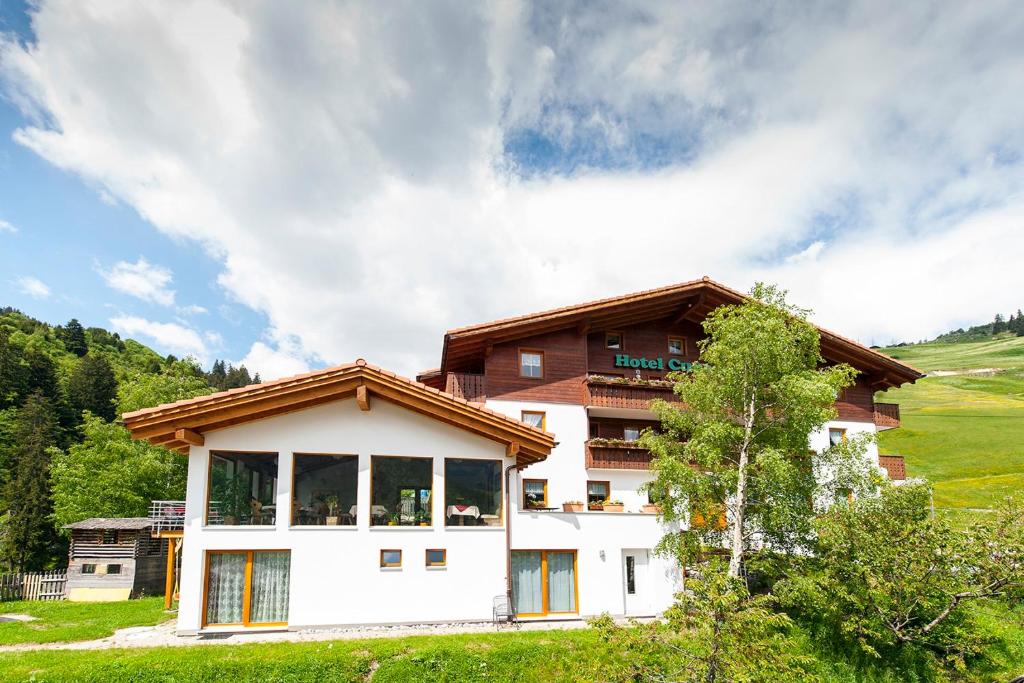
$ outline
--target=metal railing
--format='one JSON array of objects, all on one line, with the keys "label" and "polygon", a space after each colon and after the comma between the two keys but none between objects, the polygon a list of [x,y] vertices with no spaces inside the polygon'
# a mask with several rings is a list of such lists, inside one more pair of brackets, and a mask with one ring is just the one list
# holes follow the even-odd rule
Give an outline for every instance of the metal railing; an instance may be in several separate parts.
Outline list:
[{"label": "metal railing", "polygon": [[185,501],[179,500],[153,500],[150,505],[148,518],[153,522],[152,531],[154,535],[164,531],[180,531],[184,529],[185,511]]}]

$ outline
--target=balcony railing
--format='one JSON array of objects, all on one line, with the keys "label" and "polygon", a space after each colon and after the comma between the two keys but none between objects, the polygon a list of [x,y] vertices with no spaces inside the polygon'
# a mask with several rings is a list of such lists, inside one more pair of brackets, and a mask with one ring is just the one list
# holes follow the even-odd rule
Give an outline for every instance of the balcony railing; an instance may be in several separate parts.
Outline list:
[{"label": "balcony railing", "polygon": [[650,470],[651,453],[646,449],[623,443],[610,444],[590,441],[586,443],[586,468],[591,469],[646,470]]},{"label": "balcony railing", "polygon": [[885,455],[879,454],[879,466],[887,471],[890,480],[897,481],[904,481],[906,477],[904,456],[898,455]]},{"label": "balcony railing", "polygon": [[148,518],[153,521],[152,534],[156,536],[163,532],[182,531],[184,527],[185,511],[185,501],[177,500],[153,500],[150,505]]},{"label": "balcony railing", "polygon": [[655,383],[651,382],[635,383],[628,381],[617,381],[608,378],[592,376],[587,378],[584,388],[584,399],[585,405],[593,407],[619,408],[645,410],[649,409],[651,401],[658,398],[668,401],[674,401],[678,400],[674,394],[670,383]]},{"label": "balcony railing", "polygon": [[899,404],[891,403],[874,403],[874,423],[879,430],[886,430],[900,427],[900,408]]},{"label": "balcony railing", "polygon": [[446,379],[446,386],[445,391],[455,396],[471,402],[482,403],[486,402],[486,394],[484,386],[484,375],[480,374],[464,373],[448,373]]}]

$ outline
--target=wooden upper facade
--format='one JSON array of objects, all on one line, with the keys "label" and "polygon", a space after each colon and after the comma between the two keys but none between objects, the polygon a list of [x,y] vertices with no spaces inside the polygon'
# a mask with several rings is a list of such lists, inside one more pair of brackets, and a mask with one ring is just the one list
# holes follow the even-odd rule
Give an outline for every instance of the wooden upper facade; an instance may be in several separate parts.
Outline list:
[{"label": "wooden upper facade", "polygon": [[[703,318],[717,306],[744,302],[745,296],[706,278],[678,285],[449,331],[445,336],[441,368],[420,374],[419,381],[473,401],[496,400],[531,401],[641,410],[655,396],[671,398],[671,388],[656,383],[669,372],[668,361],[691,363],[698,360]],[[822,356],[829,362],[846,362],[860,371],[856,385],[847,390],[837,403],[840,420],[874,422],[884,428],[898,425],[898,407],[874,403],[873,392],[915,381],[924,375],[915,369],[846,338],[820,328]],[[617,367],[616,357],[623,354],[632,358],[661,359],[661,368]],[[540,376],[526,376],[521,367],[521,353],[540,354],[542,366]],[[622,383],[628,378],[642,378],[641,383]]]}]

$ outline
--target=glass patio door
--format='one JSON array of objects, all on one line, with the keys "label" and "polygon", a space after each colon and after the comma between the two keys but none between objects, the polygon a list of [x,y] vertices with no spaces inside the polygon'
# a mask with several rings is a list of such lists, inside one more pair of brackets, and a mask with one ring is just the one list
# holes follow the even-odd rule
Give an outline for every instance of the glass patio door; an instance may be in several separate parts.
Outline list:
[{"label": "glass patio door", "polygon": [[204,618],[204,625],[283,625],[287,623],[288,615],[290,571],[290,551],[210,551],[208,555]]},{"label": "glass patio door", "polygon": [[540,616],[556,613],[574,613],[578,611],[577,602],[576,551],[512,551],[512,560],[513,608],[519,616]]}]

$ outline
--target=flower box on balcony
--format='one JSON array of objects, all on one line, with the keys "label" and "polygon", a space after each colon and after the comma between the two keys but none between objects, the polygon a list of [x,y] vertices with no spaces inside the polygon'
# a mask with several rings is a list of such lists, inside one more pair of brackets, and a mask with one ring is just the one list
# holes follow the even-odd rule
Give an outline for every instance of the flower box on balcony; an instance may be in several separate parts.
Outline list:
[{"label": "flower box on balcony", "polygon": [[564,512],[583,512],[584,503],[577,501],[570,501],[568,502],[564,502],[562,506]]},{"label": "flower box on balcony", "polygon": [[658,504],[648,503],[642,504],[642,512],[649,514],[657,514],[661,512],[661,506]]},{"label": "flower box on balcony", "polygon": [[606,512],[624,512],[624,504],[619,501],[611,501],[603,503],[603,510]]}]

